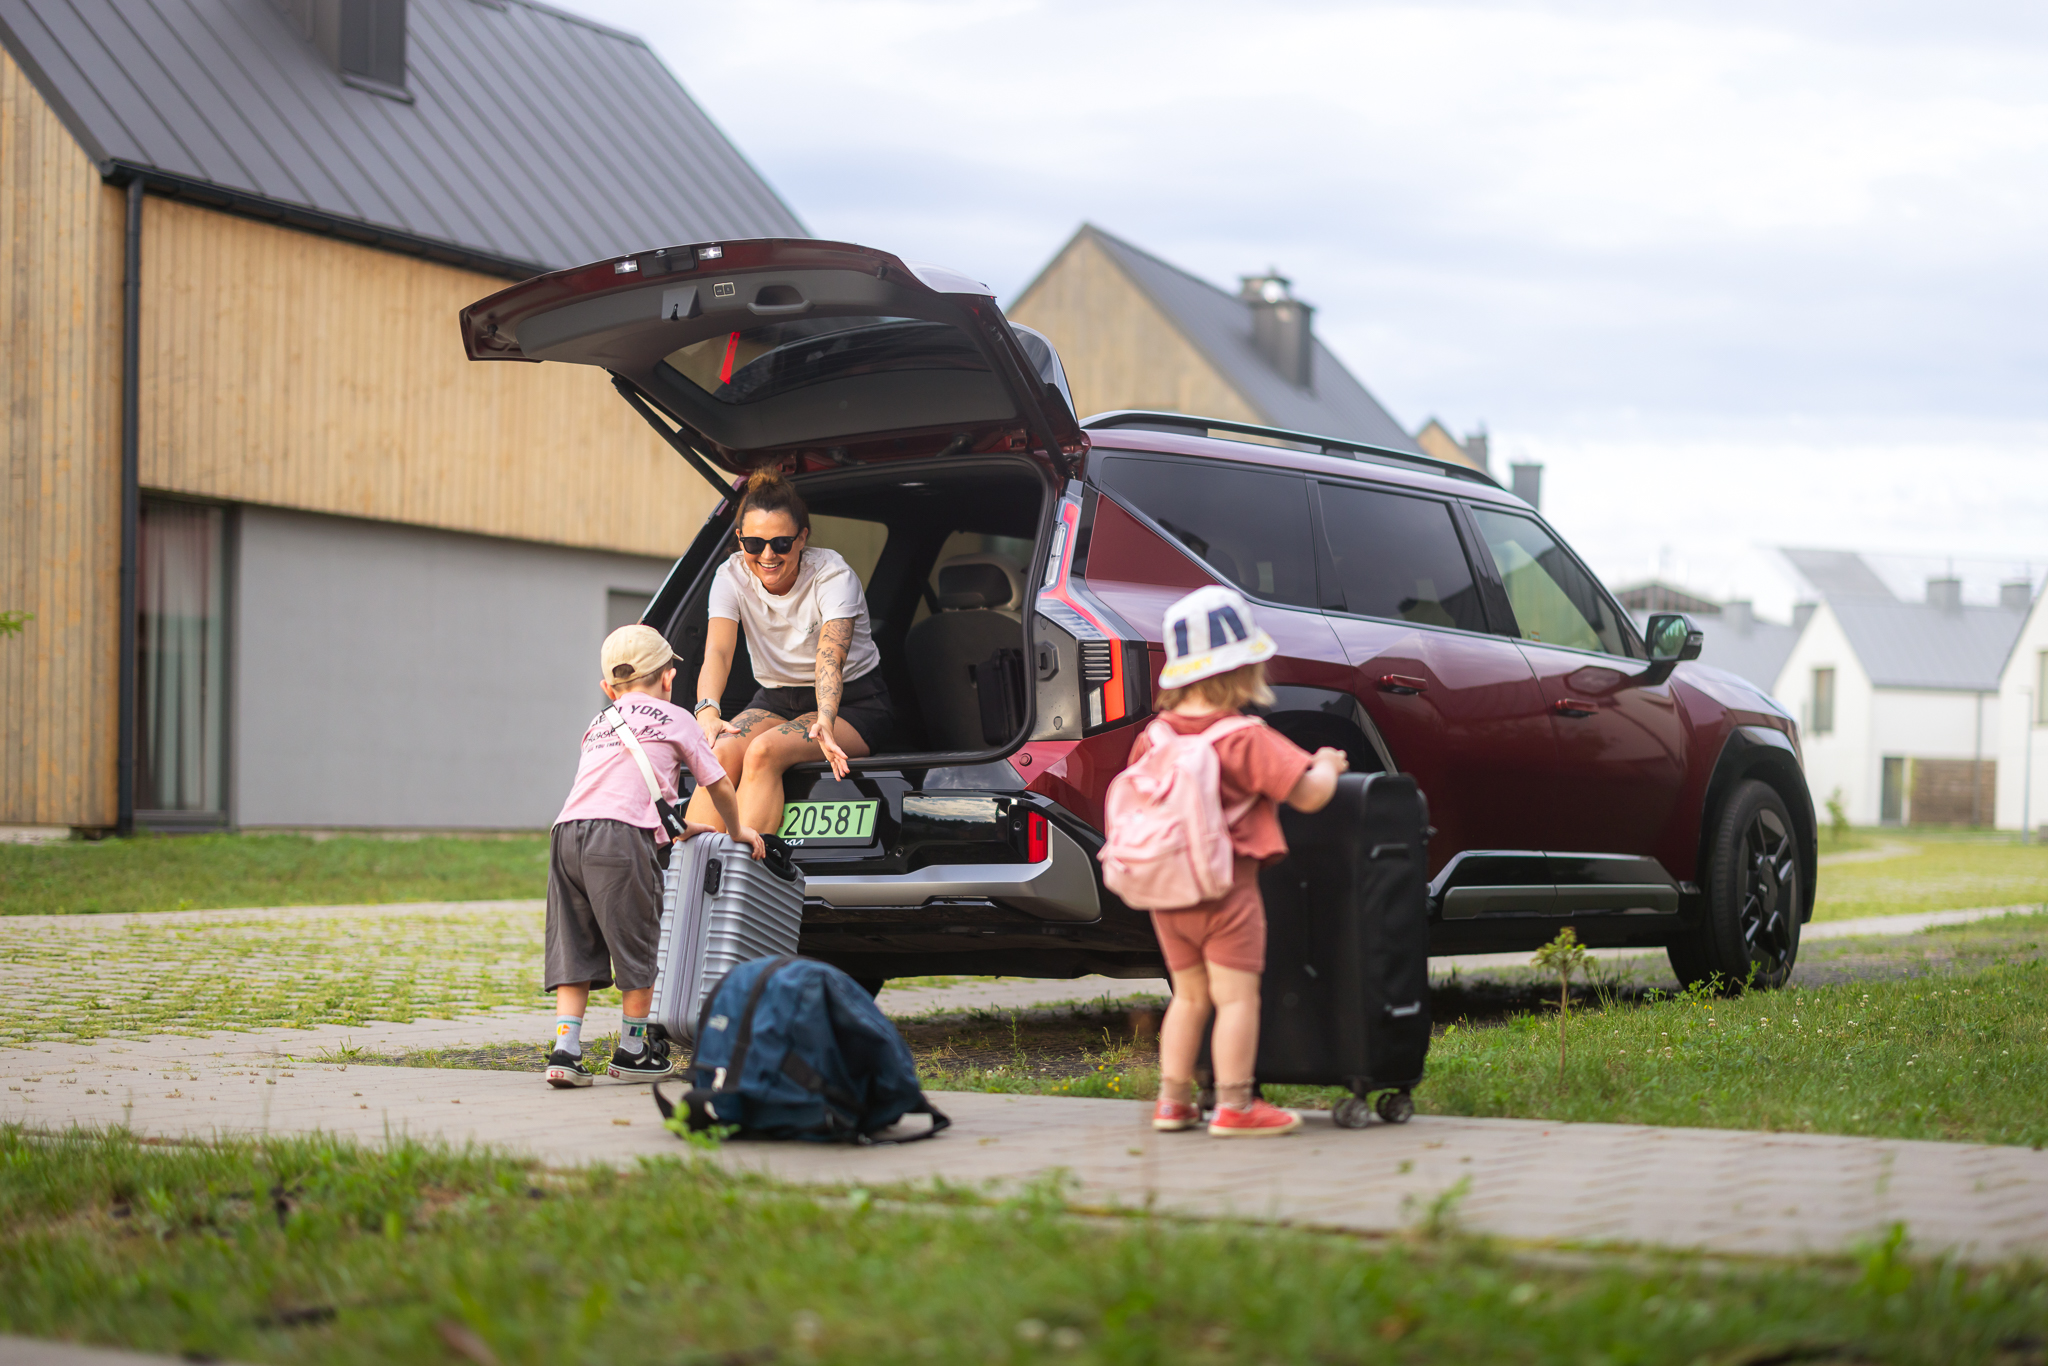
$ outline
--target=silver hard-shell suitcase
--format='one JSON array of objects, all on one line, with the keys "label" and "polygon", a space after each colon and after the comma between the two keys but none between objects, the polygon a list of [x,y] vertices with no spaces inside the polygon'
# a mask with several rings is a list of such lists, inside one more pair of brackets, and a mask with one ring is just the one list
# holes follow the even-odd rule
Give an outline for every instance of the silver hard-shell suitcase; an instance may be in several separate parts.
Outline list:
[{"label": "silver hard-shell suitcase", "polygon": [[769,859],[756,862],[746,848],[722,834],[706,833],[675,845],[665,876],[651,1020],[668,1038],[693,1045],[697,1019],[709,991],[733,966],[753,959],[796,954],[801,927],[806,881],[779,840],[769,837]]}]

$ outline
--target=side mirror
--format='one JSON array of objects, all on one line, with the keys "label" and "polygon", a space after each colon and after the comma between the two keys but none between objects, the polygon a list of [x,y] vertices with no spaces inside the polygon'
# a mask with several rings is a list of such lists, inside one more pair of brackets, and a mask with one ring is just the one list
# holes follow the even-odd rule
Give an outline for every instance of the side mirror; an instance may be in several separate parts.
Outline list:
[{"label": "side mirror", "polygon": [[1678,613],[1657,613],[1649,617],[1645,635],[1650,657],[1650,667],[1638,681],[1648,684],[1660,683],[1670,676],[1678,663],[1695,659],[1701,655],[1704,635],[1686,615]]}]

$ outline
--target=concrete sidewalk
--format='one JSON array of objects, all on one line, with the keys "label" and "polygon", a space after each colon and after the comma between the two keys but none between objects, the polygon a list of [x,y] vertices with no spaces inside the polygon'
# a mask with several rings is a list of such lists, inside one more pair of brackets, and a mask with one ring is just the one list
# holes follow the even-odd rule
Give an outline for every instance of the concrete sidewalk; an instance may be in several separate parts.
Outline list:
[{"label": "concrete sidewalk", "polygon": [[[1839,1137],[1421,1116],[1407,1125],[1340,1131],[1318,1112],[1301,1135],[1249,1144],[1151,1131],[1143,1103],[953,1092],[933,1097],[956,1122],[937,1142],[856,1150],[800,1144],[730,1144],[712,1160],[798,1182],[845,1184],[945,1181],[999,1192],[1062,1170],[1081,1204],[1141,1209],[1149,1200],[1177,1215],[1258,1219],[1371,1233],[1406,1227],[1465,1181],[1456,1216],[1475,1230],[1536,1242],[1649,1244],[1743,1254],[1839,1253],[1903,1220],[1919,1253],[1952,1250],[1973,1261],[2048,1254],[2048,1154],[2024,1149]],[[72,1125],[125,1125],[148,1136],[210,1137],[326,1133],[376,1144],[395,1136],[489,1145],[558,1165],[679,1157],[689,1151],[661,1127],[647,1087],[602,1082],[583,1092],[551,1092],[534,1073],[416,1069],[292,1060],[345,1041],[379,1049],[478,1042],[532,1022],[507,1016],[350,1030],[284,1031],[0,1051],[0,1119],[54,1131]]]}]

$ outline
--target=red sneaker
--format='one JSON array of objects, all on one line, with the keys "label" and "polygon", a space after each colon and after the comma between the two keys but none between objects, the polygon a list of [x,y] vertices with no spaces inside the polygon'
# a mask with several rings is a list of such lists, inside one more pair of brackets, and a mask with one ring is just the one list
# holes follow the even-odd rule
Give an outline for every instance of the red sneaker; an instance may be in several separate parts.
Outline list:
[{"label": "red sneaker", "polygon": [[1188,1130],[1199,1126],[1202,1121],[1202,1113],[1199,1105],[1162,1098],[1157,1101],[1152,1121],[1155,1130],[1168,1132]]},{"label": "red sneaker", "polygon": [[1212,1135],[1224,1137],[1277,1136],[1294,1132],[1303,1124],[1300,1114],[1276,1107],[1262,1099],[1255,1099],[1249,1110],[1240,1110],[1228,1105],[1219,1105],[1212,1115],[1207,1131]]}]

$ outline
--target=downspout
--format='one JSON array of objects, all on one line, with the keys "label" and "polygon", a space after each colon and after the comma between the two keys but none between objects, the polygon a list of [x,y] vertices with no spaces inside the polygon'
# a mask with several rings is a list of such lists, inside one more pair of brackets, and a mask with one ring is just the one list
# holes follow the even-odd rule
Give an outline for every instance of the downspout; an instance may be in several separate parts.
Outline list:
[{"label": "downspout", "polygon": [[1981,800],[1983,749],[1983,708],[1985,693],[1980,691],[1975,694],[1975,730],[1972,775],[1971,810],[1971,827],[1981,826]]},{"label": "downspout", "polygon": [[135,822],[137,764],[138,581],[140,493],[139,488],[139,381],[141,258],[144,181],[138,173],[128,179],[124,263],[121,414],[121,517],[120,538],[119,708],[117,768],[117,834],[132,835]]}]

